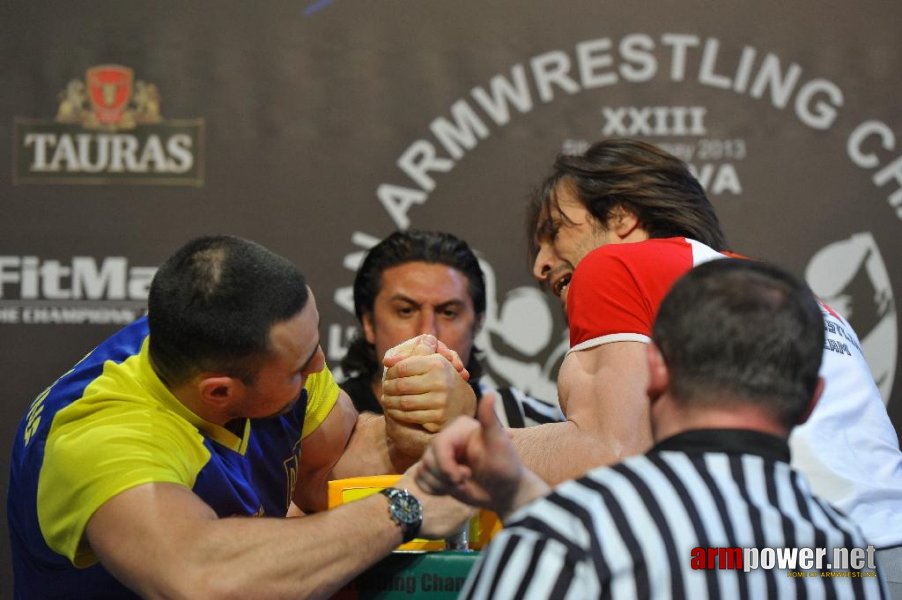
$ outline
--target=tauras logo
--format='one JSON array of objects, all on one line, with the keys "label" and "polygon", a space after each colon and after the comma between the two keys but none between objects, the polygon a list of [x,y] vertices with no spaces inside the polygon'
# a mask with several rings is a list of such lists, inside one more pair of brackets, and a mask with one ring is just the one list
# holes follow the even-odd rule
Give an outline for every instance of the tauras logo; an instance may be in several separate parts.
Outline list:
[{"label": "tauras logo", "polygon": [[0,256],[0,323],[127,323],[144,312],[151,282],[157,267],[131,266],[125,257],[118,256],[106,257],[99,260],[89,256],[73,256],[68,260],[42,259],[36,256]]},{"label": "tauras logo", "polygon": [[72,79],[59,95],[60,104],[54,121],[16,118],[15,125],[15,154],[14,183],[73,183],[88,184],[143,183],[185,185],[203,185],[203,123],[202,119],[164,120],[161,114],[161,97],[156,85],[135,79],[130,68],[118,65],[101,65],[87,69],[85,80]]}]

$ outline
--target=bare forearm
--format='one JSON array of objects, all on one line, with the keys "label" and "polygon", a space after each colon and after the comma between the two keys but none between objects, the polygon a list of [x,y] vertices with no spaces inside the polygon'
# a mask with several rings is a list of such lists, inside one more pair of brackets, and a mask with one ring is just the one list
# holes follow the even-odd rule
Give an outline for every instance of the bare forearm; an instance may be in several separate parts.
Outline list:
[{"label": "bare forearm", "polygon": [[613,464],[630,455],[645,451],[650,443],[650,436],[624,442],[611,433],[603,433],[581,429],[572,421],[567,421],[526,428],[509,430],[513,441],[525,465],[550,485],[554,485],[580,476],[591,468]]},{"label": "bare forearm", "polygon": [[[389,517],[385,499],[377,495],[334,510],[296,519],[238,517],[226,519],[209,518],[200,523],[193,519],[179,530],[178,539],[169,538],[166,544],[157,544],[156,533],[148,530],[145,542],[127,548],[98,548],[103,562],[112,572],[147,598],[288,598],[327,597],[342,585],[387,554],[401,542],[400,530]],[[178,548],[177,552],[153,552],[162,548]]]},{"label": "bare forearm", "polygon": [[[334,593],[341,585],[387,554],[401,542],[400,530],[389,518],[385,499],[379,496],[367,502],[356,502],[340,509],[293,520],[289,523],[279,520],[264,524],[242,519],[231,519],[218,522],[222,526],[219,532],[210,536],[208,550],[217,555],[209,562],[220,565],[221,571],[217,576],[220,588],[213,596],[293,598],[304,597],[327,597]],[[232,557],[224,549],[239,540],[241,547]],[[291,524],[295,530],[291,536],[285,529]]]},{"label": "bare forearm", "polygon": [[332,474],[334,479],[358,476],[384,474],[397,472],[391,460],[385,434],[384,418],[370,413],[363,413],[359,417],[346,449],[341,458],[336,464]]},{"label": "bare forearm", "polygon": [[362,413],[359,418],[346,450],[332,472],[332,479],[370,475],[377,475],[403,472],[419,458],[406,456],[395,448],[386,432],[385,418],[371,413]]}]

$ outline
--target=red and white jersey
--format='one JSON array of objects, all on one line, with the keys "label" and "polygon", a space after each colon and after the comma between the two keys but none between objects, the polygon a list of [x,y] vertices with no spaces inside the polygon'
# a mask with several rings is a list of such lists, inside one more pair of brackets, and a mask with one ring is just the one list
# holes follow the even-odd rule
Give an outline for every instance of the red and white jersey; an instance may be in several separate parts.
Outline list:
[{"label": "red and white jersey", "polygon": [[[863,354],[857,337],[848,322],[823,303],[826,339],[820,375],[825,379],[825,389],[813,413],[805,424],[794,429],[789,439],[793,466],[805,474],[814,492],[841,509],[859,523],[870,543],[879,548],[902,544],[902,457],[895,432]],[[690,269],[709,260],[734,256],[718,252],[701,243],[683,238],[665,238],[633,243],[605,245],[593,250],[577,265],[569,287],[567,301],[571,353],[622,340],[649,343],[653,323],[662,300],[675,281]]]},{"label": "red and white jersey", "polygon": [[681,238],[652,239],[636,243],[604,245],[591,252],[579,263],[572,276],[567,297],[567,304],[571,352],[617,341],[649,341],[655,316],[662,300],[675,281],[693,267],[712,259],[729,257],[699,242]]}]

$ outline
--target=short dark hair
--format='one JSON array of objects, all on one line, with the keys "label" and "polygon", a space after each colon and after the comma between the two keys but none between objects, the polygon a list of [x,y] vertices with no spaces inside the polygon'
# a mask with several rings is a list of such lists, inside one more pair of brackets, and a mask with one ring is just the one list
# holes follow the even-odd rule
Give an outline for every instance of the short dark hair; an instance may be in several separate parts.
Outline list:
[{"label": "short dark hair", "polygon": [[824,322],[819,304],[806,284],[781,268],[761,262],[739,259],[721,259],[702,264],[677,281],[661,304],[653,329],[653,337],[670,372],[670,386],[676,399],[686,405],[713,405],[719,401],[751,403],[761,406],[788,428],[798,423],[816,389],[824,344]]},{"label": "short dark hair", "polygon": [[683,236],[703,243],[718,251],[727,249],[726,239],[714,209],[704,190],[683,161],[655,146],[638,140],[617,138],[598,141],[581,154],[559,154],[553,165],[552,172],[534,193],[527,216],[528,238],[535,254],[537,244],[547,233],[541,228],[549,220],[551,209],[560,207],[557,192],[559,185],[570,185],[587,209],[602,226],[607,225],[612,209],[619,206],[635,214],[640,224],[652,238]]},{"label": "short dark hair", "polygon": [[[466,242],[448,232],[409,230],[393,233],[370,249],[356,274],[353,287],[354,307],[356,316],[361,323],[365,314],[372,314],[376,297],[382,288],[382,275],[386,269],[413,262],[421,262],[445,265],[455,269],[466,276],[468,282],[467,291],[472,301],[477,318],[485,314],[486,308],[485,278],[475,254]],[[380,357],[376,357],[374,345],[368,343],[362,333],[358,331],[341,363],[342,371],[347,375],[354,373],[369,378],[381,371]],[[467,365],[471,378],[475,381],[481,374],[482,370],[477,357],[478,350],[474,347]]]},{"label": "short dark hair", "polygon": [[150,333],[149,351],[155,368],[169,386],[182,383],[200,371],[222,371],[252,383],[260,362],[270,351],[270,332],[273,325],[291,318],[304,308],[308,299],[308,291],[304,277],[290,261],[253,242],[234,236],[217,235],[197,238],[182,246],[159,268],[151,284],[148,303],[148,317]]}]

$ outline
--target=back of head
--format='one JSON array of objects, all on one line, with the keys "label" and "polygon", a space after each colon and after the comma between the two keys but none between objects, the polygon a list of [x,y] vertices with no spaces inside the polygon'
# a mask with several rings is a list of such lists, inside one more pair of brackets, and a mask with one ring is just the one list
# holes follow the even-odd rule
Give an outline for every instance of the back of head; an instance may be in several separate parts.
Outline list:
[{"label": "back of head", "polygon": [[788,428],[798,423],[816,389],[824,342],[824,324],[819,305],[807,285],[787,272],[775,266],[749,260],[725,259],[708,262],[692,270],[675,284],[662,303],[653,328],[653,337],[670,372],[670,390],[677,401],[687,407],[702,407],[740,402],[761,407],[773,418]]},{"label": "back of head", "polygon": [[169,385],[178,385],[200,371],[220,371],[251,382],[259,361],[268,354],[270,329],[275,324],[295,316],[307,304],[308,292],[304,277],[290,261],[253,242],[233,236],[205,236],[190,241],[164,262],[157,272],[151,286],[148,305],[151,357],[158,372]]},{"label": "back of head", "polygon": [[641,227],[653,238],[682,236],[699,241],[717,250],[726,250],[726,240],[713,207],[700,184],[681,160],[653,145],[633,139],[608,139],[593,144],[584,153],[575,155],[561,154],[556,158],[551,174],[535,193],[528,216],[529,240],[535,240],[538,233],[536,227],[557,203],[556,193],[560,185],[568,185],[596,219],[602,224],[606,224],[613,208],[619,206],[637,215]]},{"label": "back of head", "polygon": [[[356,274],[353,287],[355,313],[361,323],[364,315],[373,313],[376,298],[382,287],[382,274],[390,268],[413,262],[420,262],[445,265],[455,269],[467,277],[469,294],[477,317],[484,315],[486,310],[486,292],[484,275],[475,254],[466,242],[449,233],[442,232],[409,230],[395,232],[370,249]],[[354,373],[371,375],[382,368],[372,346],[361,336],[357,336],[352,342],[346,355],[340,365],[346,374]],[[475,380],[481,369],[472,355],[467,368]]]}]

